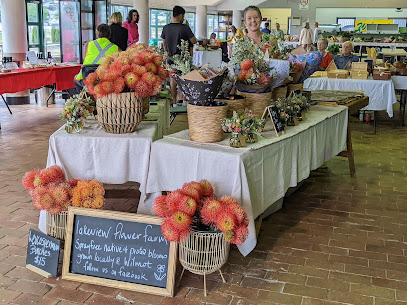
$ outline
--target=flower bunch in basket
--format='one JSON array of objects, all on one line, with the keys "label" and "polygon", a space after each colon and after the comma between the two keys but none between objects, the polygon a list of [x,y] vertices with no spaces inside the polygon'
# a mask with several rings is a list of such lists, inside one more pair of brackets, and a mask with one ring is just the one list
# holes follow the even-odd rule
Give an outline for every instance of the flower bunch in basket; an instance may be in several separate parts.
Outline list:
[{"label": "flower bunch in basket", "polygon": [[221,125],[224,132],[234,132],[243,134],[251,132],[260,135],[260,131],[264,128],[265,119],[261,119],[257,118],[253,115],[251,110],[245,109],[245,111],[239,114],[234,110],[231,118],[222,118]]},{"label": "flower bunch in basket", "polygon": [[182,188],[171,192],[166,195],[158,196],[154,201],[153,212],[164,219],[161,227],[163,236],[169,241],[182,241],[186,239],[192,230],[207,231],[221,231],[226,241],[235,244],[242,244],[246,239],[248,235],[248,218],[246,213],[234,197],[228,196],[224,196],[219,199],[215,198],[213,188],[209,181],[205,180],[198,182],[194,182],[185,183]]},{"label": "flower bunch in basket", "polygon": [[[64,173],[60,167],[56,165],[40,170],[27,172],[22,179],[22,183],[25,188],[29,190],[33,200],[33,206],[39,210],[45,210],[54,215],[67,210],[69,206],[75,205],[81,207],[101,208],[104,203],[104,190],[102,185],[96,180],[90,181],[84,180],[72,179],[67,181]],[[96,204],[92,201],[91,205],[86,205],[82,202],[78,205],[74,198],[78,197],[90,196],[93,198],[97,198]]]},{"label": "flower bunch in basket", "polygon": [[73,128],[77,128],[81,129],[82,128],[87,117],[91,115],[95,108],[95,103],[90,96],[83,91],[79,95],[75,95],[75,96],[67,100],[63,109],[60,114],[61,119],[66,120],[66,124],[65,127],[68,132]]},{"label": "flower bunch in basket", "polygon": [[100,65],[95,72],[89,74],[84,81],[90,94],[95,95],[98,99],[108,94],[134,91],[139,98],[144,98],[150,96],[157,95],[161,87],[162,81],[169,76],[169,72],[163,65],[163,56],[153,51],[143,44],[139,44],[129,47],[124,51],[112,54],[103,58]]}]

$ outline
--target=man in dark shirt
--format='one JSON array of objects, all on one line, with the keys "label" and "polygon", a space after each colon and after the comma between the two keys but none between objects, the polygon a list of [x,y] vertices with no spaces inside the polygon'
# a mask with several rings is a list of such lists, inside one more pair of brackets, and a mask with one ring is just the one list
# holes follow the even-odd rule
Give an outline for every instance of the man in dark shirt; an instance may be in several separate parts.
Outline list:
[{"label": "man in dark shirt", "polygon": [[268,34],[272,33],[271,32],[269,28],[269,22],[267,22],[266,21],[265,26],[261,31],[262,32]]},{"label": "man in dark shirt", "polygon": [[[186,40],[190,42],[190,47],[191,57],[193,52],[192,45],[196,43],[196,39],[189,26],[183,23],[185,15],[185,11],[182,7],[178,6],[174,6],[173,11],[172,22],[164,27],[161,36],[163,40],[163,46],[165,51],[167,51],[169,58],[176,54],[180,54],[182,52],[177,48],[181,44],[181,40]],[[171,94],[173,99],[173,103],[177,102],[176,98],[177,92],[176,84],[175,79],[171,78]]]}]

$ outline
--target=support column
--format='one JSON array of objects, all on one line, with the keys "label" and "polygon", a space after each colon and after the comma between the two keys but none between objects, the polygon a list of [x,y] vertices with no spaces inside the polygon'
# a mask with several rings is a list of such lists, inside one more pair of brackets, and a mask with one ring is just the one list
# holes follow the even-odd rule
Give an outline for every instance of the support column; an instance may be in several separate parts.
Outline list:
[{"label": "support column", "polygon": [[198,39],[201,38],[207,38],[207,6],[205,5],[197,5],[196,8],[196,31],[195,35]]},{"label": "support column", "polygon": [[149,0],[133,0],[133,7],[138,11],[139,15],[139,21],[138,25],[139,33],[139,41],[140,43],[144,43],[148,45],[149,41]]},{"label": "support column", "polygon": [[232,23],[237,29],[242,29],[242,24],[243,15],[241,10],[233,10]]},{"label": "support column", "polygon": [[[21,65],[26,58],[27,44],[27,36],[25,0],[1,0],[1,15],[3,39],[3,57],[11,57],[15,60],[19,60]],[[7,102],[12,105],[21,104],[30,104],[29,90],[25,90],[14,94],[7,94]],[[19,18],[15,17],[19,15]]]}]

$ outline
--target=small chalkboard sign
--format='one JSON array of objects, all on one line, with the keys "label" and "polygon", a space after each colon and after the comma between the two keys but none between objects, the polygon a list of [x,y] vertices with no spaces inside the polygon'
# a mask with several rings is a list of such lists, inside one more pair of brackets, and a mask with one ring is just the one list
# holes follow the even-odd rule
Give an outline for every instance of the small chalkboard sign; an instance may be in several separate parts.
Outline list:
[{"label": "small chalkboard sign", "polygon": [[269,117],[271,121],[273,128],[277,135],[278,136],[285,134],[284,127],[280,120],[280,110],[275,106],[270,106],[266,107],[263,113],[262,118],[267,119],[267,117]]},{"label": "small chalkboard sign", "polygon": [[26,268],[42,275],[45,277],[49,277],[51,276],[56,277],[57,275],[60,247],[60,240],[46,235],[43,233],[30,229],[28,239],[26,263]]},{"label": "small chalkboard sign", "polygon": [[173,296],[175,276],[177,243],[169,243],[161,233],[161,221],[160,217],[128,213],[96,210],[70,207],[68,215],[62,277],[66,279],[118,288],[168,296]]}]

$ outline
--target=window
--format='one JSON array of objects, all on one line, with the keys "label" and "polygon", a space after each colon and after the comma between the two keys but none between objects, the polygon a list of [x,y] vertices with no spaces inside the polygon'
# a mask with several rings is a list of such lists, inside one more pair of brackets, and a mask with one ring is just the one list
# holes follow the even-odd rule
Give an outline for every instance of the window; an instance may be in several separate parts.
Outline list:
[{"label": "window", "polygon": [[44,52],[43,43],[43,37],[42,14],[42,5],[40,1],[26,0],[26,9],[27,31],[28,49],[37,52]]},{"label": "window", "polygon": [[[117,5],[111,5],[111,14],[115,12],[120,12],[122,15],[123,22],[126,21],[128,14],[128,13],[132,8],[131,6]],[[110,16],[109,17],[110,19]]]},{"label": "window", "polygon": [[388,19],[393,19],[393,24],[398,24],[399,27],[406,27],[407,25],[407,19],[396,19],[390,18]]},{"label": "window", "polygon": [[195,13],[188,13],[188,11],[185,15],[185,20],[188,21],[189,26],[193,33],[195,33]]},{"label": "window", "polygon": [[207,37],[210,37],[210,34],[214,32],[216,33],[218,39],[217,27],[218,29],[218,16],[216,15],[208,15],[207,18],[207,31],[208,29]]},{"label": "window", "polygon": [[43,0],[43,21],[44,43],[44,52],[46,56],[50,51],[52,56],[52,57],[60,59],[61,57],[60,35],[59,16],[59,0]]},{"label": "window", "polygon": [[170,20],[171,11],[165,10],[150,9],[150,44],[155,45],[157,45],[159,41],[162,41],[161,36],[162,30],[165,25],[169,23],[170,23],[171,19]]},{"label": "window", "polygon": [[355,29],[355,19],[357,18],[337,18],[337,24],[339,24],[341,28],[341,31],[354,31]]},{"label": "window", "polygon": [[[0,59],[4,58],[3,57],[3,47],[2,32],[1,13],[0,16]],[[0,1],[0,13],[1,11],[1,0]]]}]

